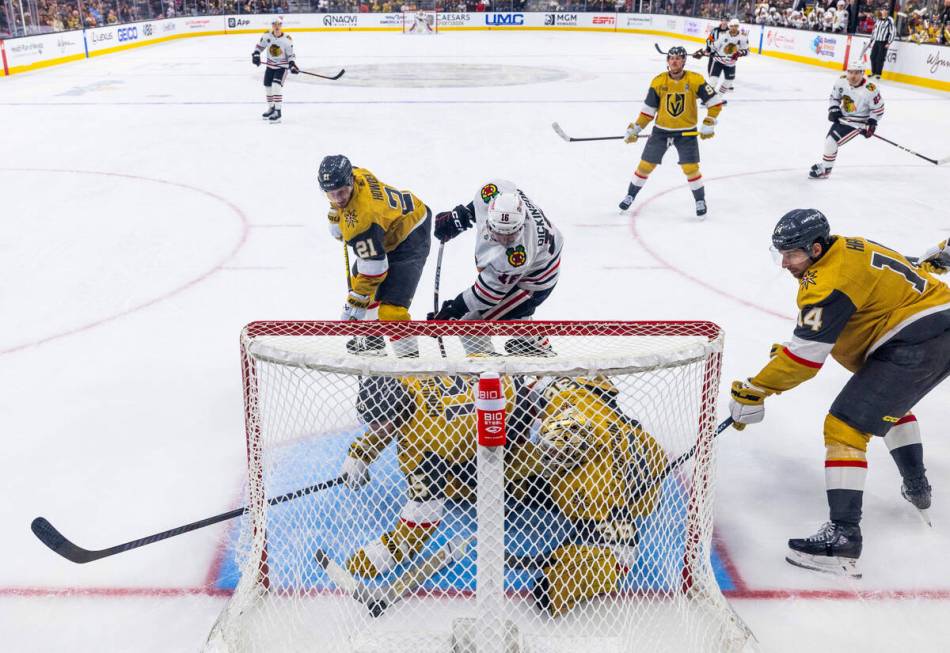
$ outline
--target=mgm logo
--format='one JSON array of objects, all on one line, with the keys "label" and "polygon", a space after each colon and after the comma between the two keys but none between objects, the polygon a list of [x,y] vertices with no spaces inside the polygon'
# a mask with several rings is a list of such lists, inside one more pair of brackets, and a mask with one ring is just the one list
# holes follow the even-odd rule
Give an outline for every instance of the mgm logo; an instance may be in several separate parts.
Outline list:
[{"label": "mgm logo", "polygon": [[685,111],[686,103],[685,93],[671,93],[666,96],[666,109],[670,116],[674,117],[678,117]]}]

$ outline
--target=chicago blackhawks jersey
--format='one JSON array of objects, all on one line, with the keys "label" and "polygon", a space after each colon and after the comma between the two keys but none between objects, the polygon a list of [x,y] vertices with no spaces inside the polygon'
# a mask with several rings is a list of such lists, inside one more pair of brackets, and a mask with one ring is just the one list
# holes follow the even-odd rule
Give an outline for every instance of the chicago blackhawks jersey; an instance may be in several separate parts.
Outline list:
[{"label": "chicago blackhawks jersey", "polygon": [[842,118],[848,122],[864,124],[871,118],[880,122],[884,113],[884,104],[879,86],[865,79],[857,86],[851,86],[846,76],[841,76],[834,84],[829,101],[829,108],[838,107],[842,110]]},{"label": "chicago blackhawks jersey", "polygon": [[261,38],[255,50],[259,52],[266,52],[266,58],[265,62],[267,67],[275,69],[280,68],[288,68],[290,61],[294,61],[295,57],[292,39],[289,34],[282,32],[280,36],[276,36],[272,31],[268,31]]},{"label": "chicago blackhawks jersey", "polygon": [[715,118],[720,112],[725,102],[706,81],[701,74],[685,70],[679,79],[673,79],[667,71],[655,77],[651,83],[636,123],[642,128],[655,118],[657,127],[669,131],[684,131],[695,130],[698,122],[697,102],[701,100],[707,109],[708,115]]},{"label": "chicago blackhawks jersey", "polygon": [[907,338],[908,334],[926,328],[926,320],[938,313],[950,312],[950,288],[922,269],[914,267],[898,252],[864,238],[836,236],[825,254],[807,269],[801,279],[797,298],[799,317],[792,338],[750,383],[771,393],[790,389],[815,375],[829,354],[849,371],[856,372],[876,349],[893,338]]},{"label": "chicago blackhawks jersey", "polygon": [[749,45],[747,35],[741,31],[734,35],[727,30],[719,33],[717,39],[710,45],[710,51],[715,61],[727,66],[734,67],[739,57],[748,55],[749,51]]},{"label": "chicago blackhawks jersey", "polygon": [[[510,181],[495,179],[481,187],[472,203],[475,218],[476,234],[475,262],[478,273],[475,283],[461,294],[470,313],[469,317],[493,318],[496,309],[510,308],[515,299],[509,296],[512,292],[523,291],[526,298],[529,293],[553,288],[558,280],[563,237],[559,230],[550,222],[541,209]],[[524,227],[516,241],[509,245],[503,245],[492,239],[487,222],[488,205],[494,197],[503,192],[518,193],[524,203],[528,213]]]},{"label": "chicago blackhawks jersey", "polygon": [[370,171],[360,168],[353,168],[353,192],[346,206],[338,208],[339,228],[343,241],[352,247],[355,254],[357,275],[352,279],[352,291],[372,297],[388,274],[389,264],[387,253],[391,252],[403,242],[412,231],[424,223],[429,210],[419,198],[409,191],[395,189],[379,181]]}]

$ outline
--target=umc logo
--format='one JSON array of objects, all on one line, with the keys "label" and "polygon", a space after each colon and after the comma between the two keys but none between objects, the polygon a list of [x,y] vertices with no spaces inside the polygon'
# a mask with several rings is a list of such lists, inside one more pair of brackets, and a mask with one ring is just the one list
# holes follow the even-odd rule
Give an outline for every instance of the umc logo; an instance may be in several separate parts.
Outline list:
[{"label": "umc logo", "polygon": [[485,13],[485,24],[491,26],[516,25],[524,25],[524,14],[519,13],[509,14],[511,13],[500,14],[502,13],[495,14]]}]

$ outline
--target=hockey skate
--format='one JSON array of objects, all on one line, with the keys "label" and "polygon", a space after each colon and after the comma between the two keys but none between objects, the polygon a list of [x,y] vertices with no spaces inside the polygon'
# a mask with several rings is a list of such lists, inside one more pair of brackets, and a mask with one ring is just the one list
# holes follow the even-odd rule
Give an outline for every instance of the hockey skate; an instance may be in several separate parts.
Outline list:
[{"label": "hockey skate", "polygon": [[831,168],[826,168],[820,164],[814,164],[809,171],[809,178],[814,179],[821,179],[829,177],[831,173]]},{"label": "hockey skate", "polygon": [[707,206],[705,200],[696,200],[696,215],[701,218],[704,218],[707,212]]},{"label": "hockey skate", "polygon": [[623,198],[623,200],[619,203],[619,207],[621,211],[625,211],[630,208],[634,200],[634,196],[628,195]]},{"label": "hockey skate", "polygon": [[270,106],[270,107],[267,111],[262,114],[262,118],[266,120],[268,120],[276,110],[275,106]]},{"label": "hockey skate", "polygon": [[932,489],[925,475],[903,480],[901,487],[901,496],[916,508],[921,518],[927,525],[932,527],[932,522],[929,515],[929,509],[931,505],[931,493]]},{"label": "hockey skate", "polygon": [[280,122],[281,118],[281,110],[275,108],[274,111],[268,118],[271,123],[275,123]]},{"label": "hockey skate", "polygon": [[507,354],[514,356],[551,357],[556,355],[547,337],[541,336],[527,337],[514,337],[505,342],[504,348]]},{"label": "hockey skate", "polygon": [[789,539],[788,544],[790,551],[785,560],[794,566],[826,573],[861,578],[861,574],[856,565],[862,549],[862,537],[859,525],[845,525],[833,522],[826,522],[815,535],[800,539]]},{"label": "hockey skate", "polygon": [[385,343],[385,339],[381,336],[355,336],[346,343],[346,349],[351,354],[363,356],[386,356]]}]

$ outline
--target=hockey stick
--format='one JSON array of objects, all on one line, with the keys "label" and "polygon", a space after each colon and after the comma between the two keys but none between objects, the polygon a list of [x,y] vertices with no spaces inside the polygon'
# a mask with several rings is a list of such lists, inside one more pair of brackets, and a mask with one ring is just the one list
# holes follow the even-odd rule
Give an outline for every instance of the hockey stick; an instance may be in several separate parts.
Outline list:
[{"label": "hockey stick", "polygon": [[938,160],[930,158],[899,144],[874,133],[873,136],[904,151],[927,161],[938,166],[950,162],[950,156]]},{"label": "hockey stick", "polygon": [[300,69],[298,69],[300,73],[328,80],[336,80],[343,76],[345,69],[341,69],[338,73],[332,76],[327,76],[315,73],[310,72]]},{"label": "hockey stick", "polygon": [[661,49],[660,46],[656,43],[654,43],[654,45],[656,49],[659,53],[663,55],[667,55],[669,53],[668,52]]},{"label": "hockey stick", "polygon": [[[249,507],[243,507],[122,544],[100,550],[90,550],[79,547],[65,537],[44,517],[36,517],[31,524],[31,529],[38,539],[49,548],[71,562],[82,564],[114,555],[173,537],[217,523],[238,517],[249,511]],[[345,477],[340,477],[279,496],[268,500],[268,504],[273,506],[330,488],[343,483]]]},{"label": "hockey stick", "polygon": [[460,562],[465,556],[473,537],[468,538],[456,537],[448,541],[433,554],[424,560],[416,560],[390,585],[371,587],[359,584],[354,596],[366,605],[372,617],[379,617],[392,605],[402,599],[404,595],[416,589],[431,577],[450,564]]},{"label": "hockey stick", "polygon": [[347,245],[344,241],[343,245],[344,259],[345,266],[346,282],[348,291],[352,291],[351,275],[351,271],[348,250]]},{"label": "hockey stick", "polygon": [[[621,140],[627,137],[625,135],[619,136],[591,137],[585,137],[581,138],[571,137],[567,135],[557,122],[553,122],[552,127],[557,134],[564,140],[568,142],[581,142],[590,141],[613,140]],[[699,131],[688,131],[679,133],[684,136],[697,136]],[[652,135],[649,133],[640,133],[637,138],[647,138]]]},{"label": "hockey stick", "polygon": [[[437,264],[434,281],[434,313],[438,313],[439,309],[440,280],[445,242],[440,240],[440,243],[437,258]],[[436,336],[442,358],[447,358],[447,354],[442,336]]]}]

